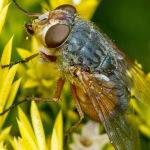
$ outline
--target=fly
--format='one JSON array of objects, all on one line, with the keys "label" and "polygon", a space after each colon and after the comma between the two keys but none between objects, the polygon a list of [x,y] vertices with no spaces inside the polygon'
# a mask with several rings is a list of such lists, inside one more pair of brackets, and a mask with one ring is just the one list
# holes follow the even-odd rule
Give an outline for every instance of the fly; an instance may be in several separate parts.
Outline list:
[{"label": "fly", "polygon": [[[150,83],[145,81],[145,75],[141,69],[140,69],[126,57],[124,53],[120,51],[110,39],[99,29],[92,23],[83,19],[79,16],[75,7],[67,4],[60,6],[53,10],[43,14],[35,13],[30,13],[22,8],[13,0],[17,7],[30,17],[36,17],[32,23],[25,26],[30,35],[34,35],[40,44],[41,46],[39,53],[42,59],[57,64],[57,68],[61,71],[62,77],[58,80],[57,85],[56,92],[54,96],[55,101],[59,99],[66,79],[70,81],[70,85],[73,97],[80,117],[79,124],[84,117],[84,113],[88,115],[93,119],[97,121],[102,122],[113,146],[118,150],[135,150],[140,149],[137,140],[138,142],[136,131],[132,126],[128,120],[127,113],[131,95],[132,93],[137,99],[145,101],[150,105]],[[28,61],[36,56],[36,54],[27,59]],[[13,64],[9,65],[3,65],[2,67],[12,66]]]}]

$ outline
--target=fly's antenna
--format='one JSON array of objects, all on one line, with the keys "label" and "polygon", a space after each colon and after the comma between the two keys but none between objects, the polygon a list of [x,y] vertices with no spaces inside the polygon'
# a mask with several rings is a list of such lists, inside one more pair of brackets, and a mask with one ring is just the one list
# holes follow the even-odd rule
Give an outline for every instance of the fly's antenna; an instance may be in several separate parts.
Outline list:
[{"label": "fly's antenna", "polygon": [[12,0],[16,7],[17,8],[26,15],[30,17],[37,17],[41,15],[40,13],[35,13],[29,12],[20,6],[16,1],[17,0]]},{"label": "fly's antenna", "polygon": [[23,59],[18,60],[14,62],[12,62],[9,64],[0,64],[0,66],[2,69],[7,68],[9,68],[17,64],[23,64],[28,62],[33,59],[39,55],[39,53],[36,53],[32,55]]}]

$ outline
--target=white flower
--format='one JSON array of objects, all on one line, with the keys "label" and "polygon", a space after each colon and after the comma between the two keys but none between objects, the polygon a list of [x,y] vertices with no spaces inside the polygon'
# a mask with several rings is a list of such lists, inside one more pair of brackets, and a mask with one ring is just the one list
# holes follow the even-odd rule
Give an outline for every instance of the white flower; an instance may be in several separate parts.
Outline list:
[{"label": "white flower", "polygon": [[109,139],[107,135],[108,134],[99,134],[99,123],[97,123],[93,121],[89,121],[82,129],[81,135],[74,133],[73,136],[73,142],[74,143],[70,144],[70,150],[101,150],[105,144],[109,143]]}]

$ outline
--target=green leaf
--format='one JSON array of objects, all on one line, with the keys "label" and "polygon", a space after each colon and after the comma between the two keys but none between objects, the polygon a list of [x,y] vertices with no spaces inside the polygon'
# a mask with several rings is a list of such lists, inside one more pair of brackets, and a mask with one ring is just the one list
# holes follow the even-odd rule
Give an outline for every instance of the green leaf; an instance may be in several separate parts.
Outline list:
[{"label": "green leaf", "polygon": [[52,134],[51,145],[51,150],[63,150],[63,123],[62,116],[62,112],[60,111],[56,119],[53,130]]},{"label": "green leaf", "polygon": [[0,33],[1,33],[3,26],[5,22],[5,20],[7,13],[9,5],[9,4],[5,6],[0,13]]},{"label": "green leaf", "polygon": [[38,144],[38,148],[41,150],[46,150],[46,144],[44,131],[41,119],[40,114],[37,107],[35,102],[33,101],[32,100],[31,109],[31,117],[34,130],[37,140]]}]

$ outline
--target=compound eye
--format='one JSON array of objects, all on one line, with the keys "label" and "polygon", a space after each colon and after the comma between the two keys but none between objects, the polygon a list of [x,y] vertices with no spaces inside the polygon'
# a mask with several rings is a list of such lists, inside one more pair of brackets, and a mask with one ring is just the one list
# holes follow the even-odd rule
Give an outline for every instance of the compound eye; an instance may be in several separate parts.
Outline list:
[{"label": "compound eye", "polygon": [[45,42],[47,46],[47,47],[52,48],[56,48],[63,44],[67,38],[70,32],[70,30],[69,26],[62,24],[58,24],[54,25],[48,29],[48,30],[45,37]]},{"label": "compound eye", "polygon": [[63,4],[65,5],[61,5],[56,8],[57,9],[65,10],[71,13],[75,14],[77,11],[75,7],[71,5],[67,4]]}]

